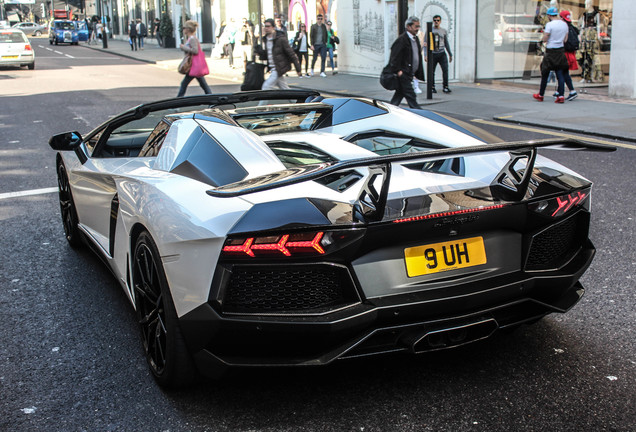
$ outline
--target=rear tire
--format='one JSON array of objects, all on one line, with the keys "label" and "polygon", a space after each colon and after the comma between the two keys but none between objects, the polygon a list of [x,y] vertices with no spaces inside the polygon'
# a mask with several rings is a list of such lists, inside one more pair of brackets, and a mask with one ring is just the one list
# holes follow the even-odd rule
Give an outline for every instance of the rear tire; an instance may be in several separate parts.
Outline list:
[{"label": "rear tire", "polygon": [[32,64],[27,65],[28,69],[30,70],[34,70],[35,68],[35,63],[30,63]]},{"label": "rear tire", "polygon": [[38,37],[42,35],[42,32],[40,31],[36,31],[35,33],[35,37],[36,36]]},{"label": "rear tire", "polygon": [[78,226],[78,218],[73,199],[69,181],[65,166],[63,162],[59,159],[57,166],[58,189],[60,208],[66,239],[71,247],[76,248],[82,246],[82,235]]},{"label": "rear tire", "polygon": [[172,389],[186,387],[192,383],[197,375],[194,363],[186,345],[180,329],[176,312],[158,250],[155,243],[148,232],[143,231],[138,238],[134,249],[132,278],[138,321],[141,330],[143,346],[148,364],[153,375],[159,385],[163,387]]}]

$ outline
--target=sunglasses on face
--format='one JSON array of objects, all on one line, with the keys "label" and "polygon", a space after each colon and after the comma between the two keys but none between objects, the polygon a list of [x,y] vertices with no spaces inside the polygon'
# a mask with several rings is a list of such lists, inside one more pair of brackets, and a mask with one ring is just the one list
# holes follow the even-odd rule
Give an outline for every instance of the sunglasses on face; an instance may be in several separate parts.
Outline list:
[{"label": "sunglasses on face", "polygon": [[439,19],[435,19],[432,21],[437,22],[441,22],[441,20]]}]

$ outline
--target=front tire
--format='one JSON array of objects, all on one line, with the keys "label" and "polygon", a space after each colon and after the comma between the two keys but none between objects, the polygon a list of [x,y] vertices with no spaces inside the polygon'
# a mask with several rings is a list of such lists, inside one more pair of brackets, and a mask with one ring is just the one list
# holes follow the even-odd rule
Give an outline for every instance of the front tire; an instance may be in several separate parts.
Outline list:
[{"label": "front tire", "polygon": [[197,374],[192,358],[188,350],[179,326],[177,316],[161,261],[160,255],[153,240],[148,232],[142,232],[137,240],[133,257],[133,271],[132,278],[138,321],[141,329],[143,345],[149,367],[154,377],[160,386],[173,389],[188,386],[193,382]]},{"label": "front tire", "polygon": [[73,199],[68,177],[64,163],[60,160],[57,165],[58,189],[60,208],[66,239],[71,247],[76,248],[82,245],[81,233],[78,226],[78,218]]}]

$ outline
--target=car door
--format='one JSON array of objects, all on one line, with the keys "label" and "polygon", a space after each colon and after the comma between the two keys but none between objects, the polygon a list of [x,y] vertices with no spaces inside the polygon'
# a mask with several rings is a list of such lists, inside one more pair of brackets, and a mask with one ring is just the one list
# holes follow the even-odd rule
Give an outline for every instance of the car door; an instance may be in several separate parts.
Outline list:
[{"label": "car door", "polygon": [[80,226],[102,247],[104,253],[110,256],[110,245],[111,211],[117,204],[117,189],[115,173],[124,165],[130,161],[130,157],[93,157],[93,150],[97,142],[101,139],[106,139],[105,134],[107,127],[86,139],[80,149],[86,160],[71,167],[69,175]]}]

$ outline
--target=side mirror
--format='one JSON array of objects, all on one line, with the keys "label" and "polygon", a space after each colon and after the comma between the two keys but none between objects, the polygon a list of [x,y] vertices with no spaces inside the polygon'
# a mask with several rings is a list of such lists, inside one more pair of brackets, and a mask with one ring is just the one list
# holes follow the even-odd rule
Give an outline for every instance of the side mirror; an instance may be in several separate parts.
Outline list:
[{"label": "side mirror", "polygon": [[74,131],[55,135],[50,138],[49,143],[50,147],[54,150],[64,151],[68,151],[76,149],[82,142],[82,135],[78,132]]}]

